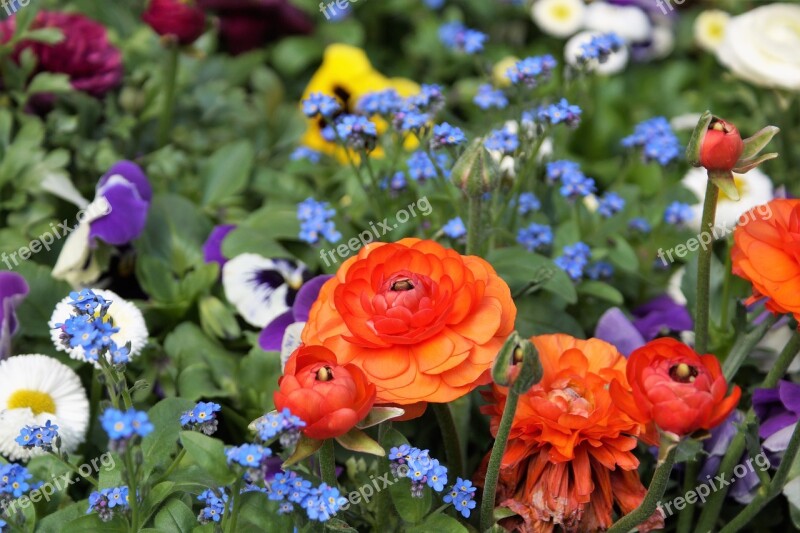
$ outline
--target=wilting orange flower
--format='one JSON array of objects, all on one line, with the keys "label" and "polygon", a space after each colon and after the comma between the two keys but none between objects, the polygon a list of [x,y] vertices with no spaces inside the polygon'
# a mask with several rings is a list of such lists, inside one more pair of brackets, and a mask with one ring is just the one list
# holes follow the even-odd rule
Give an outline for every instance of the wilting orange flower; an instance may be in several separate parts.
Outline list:
[{"label": "wilting orange flower", "polygon": [[653,422],[661,429],[682,437],[699,429],[710,430],[724,421],[736,406],[741,395],[741,389],[736,385],[727,397],[728,385],[723,375],[719,362],[713,354],[699,355],[689,347],[671,338],[659,338],[635,350],[629,357],[626,374],[632,391],[615,380],[610,387],[612,398],[624,411],[643,423]]},{"label": "wilting orange flower", "polygon": [[739,218],[748,221],[737,226],[734,232],[734,246],[731,252],[733,273],[751,282],[755,299],[767,297],[766,307],[774,313],[793,313],[796,318],[800,319],[800,241],[800,199],[776,199],[763,206],[758,206]]},{"label": "wilting orange flower", "polygon": [[[503,459],[498,485],[497,505],[508,508],[520,516],[503,522],[507,528],[524,532],[548,532],[565,530],[570,533],[603,531],[613,523],[612,513],[615,502],[621,514],[628,514],[641,503],[646,491],[639,479],[637,469],[639,462],[632,452],[644,427],[619,409],[609,394],[608,385],[613,379],[626,386],[626,361],[612,345],[598,339],[580,340],[567,335],[558,334],[532,337],[543,367],[543,379],[520,399]],[[491,416],[491,432],[496,434],[509,389],[495,385],[483,395],[490,403],[481,410]],[[663,517],[657,513],[638,529],[644,531],[663,526]],[[475,478],[483,478],[482,471]]]},{"label": "wilting orange flower", "polygon": [[357,256],[345,261],[336,275],[323,286],[302,334],[302,342],[308,345],[323,345],[335,353],[340,364],[355,364],[364,370],[369,380],[378,387],[377,403],[414,404],[418,402],[447,402],[462,396],[477,386],[490,382],[489,370],[505,339],[513,330],[516,311],[508,286],[485,260],[474,256],[463,256],[432,241],[409,238],[393,243],[372,243],[361,249]]}]

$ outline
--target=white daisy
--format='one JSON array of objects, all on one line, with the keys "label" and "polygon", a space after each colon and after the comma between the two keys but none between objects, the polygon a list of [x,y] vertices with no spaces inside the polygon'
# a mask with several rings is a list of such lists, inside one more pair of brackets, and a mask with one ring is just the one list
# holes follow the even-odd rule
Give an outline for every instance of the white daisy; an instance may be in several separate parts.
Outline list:
[{"label": "white daisy", "polygon": [[[721,235],[723,231],[730,232],[740,221],[741,216],[754,207],[765,204],[774,198],[773,185],[770,178],[756,167],[745,174],[734,174],[734,178],[741,197],[739,201],[734,201],[720,192],[717,208],[715,228],[720,228],[716,235]],[[700,230],[704,197],[708,181],[707,172],[701,168],[693,168],[682,178],[682,184],[696,195],[699,200],[692,207],[694,215],[691,224],[693,229]],[[711,231],[711,228],[702,228],[702,231]]]},{"label": "white daisy", "polygon": [[284,313],[290,311],[298,290],[311,276],[303,263],[280,259],[269,259],[257,254],[248,253],[237,256],[225,263],[222,273],[222,281],[227,300],[236,307],[240,315],[251,325],[262,328]]},{"label": "white daisy", "polygon": [[594,2],[586,8],[585,23],[585,29],[605,33],[612,32],[629,42],[638,42],[647,41],[651,38],[652,26],[646,13],[640,8],[633,6],[621,6],[609,4],[605,2]]},{"label": "white daisy", "polygon": [[22,460],[26,461],[31,457],[45,453],[40,449],[29,450],[20,446],[15,440],[24,426],[44,426],[48,420],[57,425],[62,444],[61,449],[69,453],[73,453],[83,441],[88,427],[90,413],[88,399],[78,376],[74,371],[54,358],[43,355],[17,355],[0,363],[0,453],[12,461]]},{"label": "white daisy", "polygon": [[[111,336],[113,340],[119,348],[131,343],[130,354],[131,359],[139,355],[147,343],[149,335],[144,318],[140,310],[133,304],[123,299],[115,293],[108,290],[92,289],[94,293],[112,302],[105,316],[112,321],[113,326],[118,327],[119,331]],[[73,359],[86,361],[83,348],[79,346],[72,348],[64,345],[61,340],[61,331],[55,324],[63,324],[72,316],[73,308],[69,303],[72,298],[66,297],[57,304],[48,325],[51,329],[51,338],[57,350],[68,352]],[[92,363],[98,367],[98,363]]]},{"label": "white daisy", "polygon": [[731,17],[728,13],[720,10],[713,9],[704,11],[695,19],[693,30],[695,40],[700,47],[708,51],[715,52],[723,42],[726,28]]},{"label": "white daisy", "polygon": [[602,35],[602,32],[584,31],[575,35],[567,41],[564,50],[565,61],[570,65],[577,68],[584,68],[600,75],[610,75],[615,74],[621,71],[626,67],[629,57],[629,52],[627,46],[621,47],[618,51],[611,53],[605,62],[601,63],[596,60],[591,60],[584,67],[580,64],[577,58],[583,54],[582,45],[589,43],[593,37]]},{"label": "white daisy", "polygon": [[532,18],[539,28],[545,33],[555,37],[564,38],[574,34],[582,27],[587,9],[583,0],[536,0],[531,8]]}]

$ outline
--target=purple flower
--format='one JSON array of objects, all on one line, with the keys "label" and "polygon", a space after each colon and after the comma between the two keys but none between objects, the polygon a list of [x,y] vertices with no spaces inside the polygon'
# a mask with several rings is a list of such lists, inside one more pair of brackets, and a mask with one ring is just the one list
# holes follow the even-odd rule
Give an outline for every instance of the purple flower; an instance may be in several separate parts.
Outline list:
[{"label": "purple flower", "polygon": [[227,259],[222,252],[222,244],[226,236],[232,231],[236,229],[236,225],[229,224],[215,226],[203,246],[204,259],[206,263],[217,262],[221,269],[227,261]]},{"label": "purple flower", "polygon": [[753,407],[757,416],[760,421],[759,436],[764,439],[763,446],[767,451],[777,454],[785,451],[795,426],[800,419],[800,385],[782,379],[775,389],[755,389],[752,401]]},{"label": "purple flower", "polygon": [[320,289],[332,276],[328,275],[321,275],[313,278],[302,285],[298,291],[291,309],[278,316],[263,329],[259,337],[259,346],[266,351],[280,351],[287,328],[294,323],[307,321],[311,307],[318,297]]},{"label": "purple flower", "polygon": [[0,272],[0,360],[4,359],[10,355],[11,336],[17,331],[18,327],[17,319],[15,313],[15,309],[29,292],[29,287],[24,279],[21,275],[11,272]]},{"label": "purple flower", "polygon": [[675,302],[668,295],[662,295],[633,310],[633,320],[629,319],[619,308],[611,308],[603,314],[598,322],[595,332],[595,336],[612,344],[626,357],[634,350],[642,346],[648,341],[672,332],[681,332],[693,329],[693,321],[685,307]]},{"label": "purple flower", "polygon": [[97,238],[111,245],[124,245],[138,238],[145,226],[150,203],[152,196],[152,190],[147,177],[139,166],[132,162],[123,160],[113,165],[99,181],[96,191],[96,198],[104,197],[111,209],[104,215],[90,222],[90,240]]}]

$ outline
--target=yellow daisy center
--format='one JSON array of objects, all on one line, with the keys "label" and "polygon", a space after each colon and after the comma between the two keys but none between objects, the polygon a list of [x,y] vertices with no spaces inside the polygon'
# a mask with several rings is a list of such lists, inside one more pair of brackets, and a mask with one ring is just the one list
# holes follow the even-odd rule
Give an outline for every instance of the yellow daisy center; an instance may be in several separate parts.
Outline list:
[{"label": "yellow daisy center", "polygon": [[552,6],[551,11],[551,15],[556,19],[560,21],[568,20],[571,16],[571,11],[568,5],[561,4],[557,4]]},{"label": "yellow daisy center", "polygon": [[13,393],[8,400],[8,409],[12,409],[29,408],[35,416],[44,413],[56,413],[56,405],[54,399],[49,394],[35,390],[21,389]]},{"label": "yellow daisy center", "polygon": [[[736,175],[734,177],[734,183],[736,187],[740,194],[740,198],[746,196],[748,187],[746,182],[744,178]],[[733,201],[730,197],[726,195],[724,191],[721,188],[719,191],[718,203],[724,201]]]}]

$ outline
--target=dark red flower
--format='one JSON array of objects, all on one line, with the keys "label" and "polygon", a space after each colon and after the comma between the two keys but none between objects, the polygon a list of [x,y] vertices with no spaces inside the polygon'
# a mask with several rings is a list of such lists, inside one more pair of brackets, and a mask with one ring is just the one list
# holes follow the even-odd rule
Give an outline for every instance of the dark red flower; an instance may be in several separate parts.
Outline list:
[{"label": "dark red flower", "polygon": [[219,31],[222,45],[226,51],[235,55],[247,52],[288,35],[307,34],[312,31],[313,25],[305,13],[292,5],[286,0],[198,0],[199,5],[206,10],[214,12],[219,18]]},{"label": "dark red flower", "polygon": [[[69,76],[72,86],[77,90],[86,92],[97,97],[101,97],[119,84],[123,76],[122,56],[119,50],[108,41],[106,27],[80,14],[46,11],[40,11],[32,25],[31,29],[50,28],[59,28],[64,36],[63,41],[52,45],[39,42],[24,41],[17,44],[12,56],[16,62],[24,50],[30,49],[37,59],[37,72],[63,73]],[[9,41],[15,30],[15,16],[0,22],[0,44]]]},{"label": "dark red flower", "polygon": [[274,393],[274,403],[278,411],[287,408],[307,424],[301,432],[311,439],[324,439],[336,437],[347,433],[360,421],[365,418],[374,403],[376,396],[376,386],[368,381],[363,371],[355,365],[348,364],[340,365],[332,351],[320,346],[300,346],[287,361],[283,376],[279,381],[280,389]]},{"label": "dark red flower", "polygon": [[731,171],[735,166],[744,148],[743,140],[737,128],[732,124],[721,119],[717,119],[711,123],[703,141],[700,151],[700,165],[709,170]]},{"label": "dark red flower", "polygon": [[155,32],[162,36],[171,36],[177,39],[180,44],[187,45],[192,43],[202,35],[205,29],[205,12],[195,4],[193,0],[151,0],[148,8],[142,16],[142,20],[153,28]]}]

